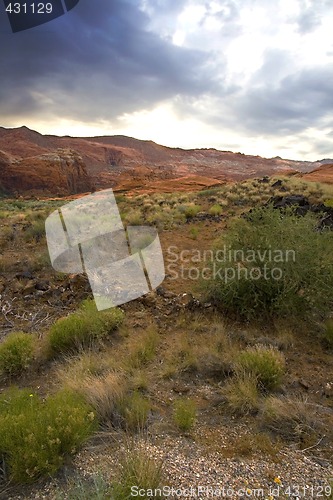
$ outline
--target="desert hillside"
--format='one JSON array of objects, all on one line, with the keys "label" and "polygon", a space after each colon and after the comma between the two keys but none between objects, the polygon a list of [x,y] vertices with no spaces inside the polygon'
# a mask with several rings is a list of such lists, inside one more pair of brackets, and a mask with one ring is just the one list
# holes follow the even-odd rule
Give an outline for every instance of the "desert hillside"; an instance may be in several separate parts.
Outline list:
[{"label": "desert hillside", "polygon": [[119,192],[171,192],[178,190],[196,190],[220,184],[226,181],[234,181],[266,175],[309,172],[333,160],[319,160],[315,162],[295,161],[276,157],[270,159],[214,149],[198,149],[186,150],[179,148],[169,148],[150,141],[145,141],[123,136],[113,136],[80,138],[43,135],[24,126],[16,129],[0,128],[0,183],[3,193],[25,195],[66,195],[98,189],[113,188]]}]

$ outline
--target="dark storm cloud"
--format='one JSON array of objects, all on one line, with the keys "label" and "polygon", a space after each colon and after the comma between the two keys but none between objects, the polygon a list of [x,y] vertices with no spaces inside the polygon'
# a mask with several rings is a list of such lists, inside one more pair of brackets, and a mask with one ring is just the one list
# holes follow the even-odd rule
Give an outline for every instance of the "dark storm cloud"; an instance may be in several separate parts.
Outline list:
[{"label": "dark storm cloud", "polygon": [[[42,27],[15,34],[4,34],[8,29],[3,17],[0,25],[2,29],[1,44],[7,48],[1,51],[0,60],[1,85],[0,92],[0,112],[2,117],[32,115],[57,116],[88,120],[101,119],[112,120],[120,114],[153,107],[157,103],[177,95],[194,96],[212,90],[216,84],[212,74],[208,74],[206,64],[210,60],[207,53],[175,46],[149,30],[149,15],[140,10],[136,1],[115,0],[108,2],[101,0],[81,0],[78,6],[68,14]],[[171,5],[164,0],[163,4],[166,8]]]}]

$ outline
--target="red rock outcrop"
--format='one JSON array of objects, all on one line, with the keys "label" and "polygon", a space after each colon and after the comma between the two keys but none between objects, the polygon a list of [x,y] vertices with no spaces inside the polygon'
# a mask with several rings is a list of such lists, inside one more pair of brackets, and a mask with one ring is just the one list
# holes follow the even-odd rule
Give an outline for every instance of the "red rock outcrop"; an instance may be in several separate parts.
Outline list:
[{"label": "red rock outcrop", "polygon": [[333,184],[333,163],[331,164],[325,164],[314,170],[310,172],[303,175],[301,176],[305,179],[309,181],[319,182],[323,182],[331,184]]},{"label": "red rock outcrop", "polygon": [[86,167],[81,158],[75,151],[67,150],[58,150],[58,151],[37,156],[29,157],[23,159],[17,160],[10,159],[8,155],[0,151],[0,183],[2,191],[9,194],[20,195],[55,195],[64,196],[92,191],[93,187],[91,180],[86,171]]}]

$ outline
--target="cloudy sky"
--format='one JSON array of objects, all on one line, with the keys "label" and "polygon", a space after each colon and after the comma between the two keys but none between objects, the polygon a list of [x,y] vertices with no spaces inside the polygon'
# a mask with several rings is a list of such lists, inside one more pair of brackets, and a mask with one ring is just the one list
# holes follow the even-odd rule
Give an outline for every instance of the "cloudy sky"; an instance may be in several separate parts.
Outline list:
[{"label": "cloudy sky", "polygon": [[39,27],[12,34],[2,1],[0,8],[0,125],[7,127],[26,125],[43,133],[78,136],[123,134],[142,139],[149,139],[168,146],[191,147],[211,147],[270,157],[279,155],[286,158],[316,160],[333,156],[333,1],[328,0],[80,0],[79,4],[67,14]]}]

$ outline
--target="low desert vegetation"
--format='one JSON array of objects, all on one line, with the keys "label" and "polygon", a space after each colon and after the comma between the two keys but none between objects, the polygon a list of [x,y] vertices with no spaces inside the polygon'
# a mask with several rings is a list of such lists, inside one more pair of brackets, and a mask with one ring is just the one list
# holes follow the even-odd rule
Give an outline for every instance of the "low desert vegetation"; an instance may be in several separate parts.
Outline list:
[{"label": "low desert vegetation", "polygon": [[163,484],[163,474],[162,461],[151,456],[144,446],[133,442],[128,449],[124,450],[119,460],[120,468],[117,479],[112,486],[112,497],[116,500],[127,500],[131,495],[131,489],[134,485],[139,489],[147,493],[139,498],[149,499],[149,490],[154,491],[160,489],[162,490]]},{"label": "low desert vegetation", "polygon": [[173,411],[173,417],[175,425],[183,432],[189,432],[193,427],[196,421],[196,417],[197,413],[196,405],[194,401],[190,399],[179,399],[175,401]]},{"label": "low desert vegetation", "polygon": [[258,387],[258,379],[251,373],[238,374],[227,382],[222,389],[222,393],[227,403],[227,408],[232,414],[241,415],[256,414],[259,410],[261,401],[260,398],[260,393]]},{"label": "low desert vegetation", "polygon": [[51,355],[74,351],[84,347],[92,346],[94,342],[104,340],[114,330],[121,324],[124,316],[123,312],[118,308],[113,308],[99,313],[94,302],[90,300],[86,300],[81,306],[78,311],[58,320],[50,329],[47,335],[46,340]]},{"label": "low desert vegetation", "polygon": [[331,348],[333,347],[333,318],[329,318],[324,325],[323,340],[326,345]]},{"label": "low desert vegetation", "polygon": [[236,359],[235,366],[236,373],[240,375],[244,374],[252,376],[256,380],[258,388],[267,391],[271,391],[280,387],[285,373],[285,359],[282,353],[276,349],[270,347],[268,348],[259,344],[253,347],[250,347],[239,353]]},{"label": "low desert vegetation", "polygon": [[309,402],[304,398],[292,398],[285,396],[270,396],[265,400],[260,417],[263,427],[289,442],[296,441],[302,446],[310,446],[314,444],[318,441],[318,436],[328,436],[332,437],[332,429],[333,419],[331,413],[320,405],[316,405]]},{"label": "low desert vegetation", "polygon": [[309,213],[303,217],[297,216],[291,209],[282,215],[280,211],[266,207],[253,210],[250,215],[236,220],[215,246],[215,256],[224,251],[225,259],[217,259],[214,263],[213,278],[203,283],[206,288],[207,300],[211,300],[226,313],[247,320],[255,318],[282,317],[291,317],[313,320],[324,317],[328,314],[333,298],[333,259],[331,250],[333,242],[333,233],[329,231],[316,231],[318,219],[315,215]]},{"label": "low desert vegetation", "polygon": [[66,456],[74,453],[88,438],[96,427],[96,419],[91,407],[74,393],[64,391],[48,397],[44,402],[39,396],[27,389],[21,390],[13,387],[0,395],[0,454],[5,465],[5,473],[7,478],[15,482],[31,482],[43,475],[55,473],[64,462]]},{"label": "low desert vegetation", "polygon": [[22,332],[11,332],[0,345],[0,373],[4,374],[11,377],[20,375],[32,365],[36,354],[37,340],[35,335]]},{"label": "low desert vegetation", "polygon": [[135,433],[144,430],[147,424],[148,415],[151,408],[151,405],[147,398],[138,391],[134,391],[127,394],[119,401],[118,405],[118,409],[121,420],[120,423],[122,428],[130,433]]},{"label": "low desert vegetation", "polygon": [[[17,200],[1,202],[0,312],[3,335],[0,340],[0,368],[2,384],[0,399],[0,478],[6,488],[21,482],[36,482],[33,492],[38,491],[40,479],[49,477],[61,469],[60,482],[67,471],[71,479],[58,490],[54,498],[98,498],[128,499],[132,484],[145,488],[159,488],[163,479],[161,463],[154,452],[154,445],[159,449],[172,438],[199,448],[206,457],[217,450],[221,457],[282,460],[292,450],[300,449],[305,456],[320,457],[332,464],[332,386],[331,351],[333,344],[332,308],[333,300],[332,231],[317,229],[319,215],[298,216],[292,209],[282,212],[264,204],[274,195],[305,194],[312,200],[329,204],[333,197],[333,188],[286,177],[274,187],[274,179],[254,179],[220,186],[197,193],[177,193],[117,197],[124,225],[151,224],[158,228],[163,249],[175,244],[189,253],[193,249],[225,252],[210,263],[212,276],[199,290],[194,280],[172,280],[169,275],[158,291],[119,307],[98,312],[83,279],[51,271],[42,225],[47,214],[56,208],[58,202]],[[69,458],[82,447],[83,451],[73,461]],[[272,279],[271,272],[282,273],[280,279]],[[202,262],[189,262],[200,271]],[[45,290],[33,285],[49,282]],[[95,456],[90,465],[89,456],[91,448]],[[110,464],[105,463],[105,452],[111,457]],[[143,446],[139,445],[143,435],[148,436]],[[226,442],[217,438],[227,433]]]}]

